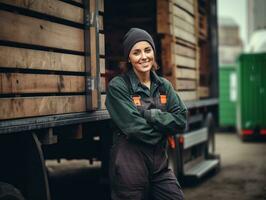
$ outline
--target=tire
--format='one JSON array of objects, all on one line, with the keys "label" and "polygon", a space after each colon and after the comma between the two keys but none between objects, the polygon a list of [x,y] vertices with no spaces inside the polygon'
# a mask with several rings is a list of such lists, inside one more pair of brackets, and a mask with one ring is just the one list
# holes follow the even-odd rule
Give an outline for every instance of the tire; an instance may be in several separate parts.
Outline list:
[{"label": "tire", "polygon": [[208,131],[208,138],[206,147],[206,151],[205,152],[207,157],[211,155],[214,155],[215,153],[215,125],[213,117],[211,113],[208,113],[206,118],[205,121],[205,127],[207,127]]},{"label": "tire", "polygon": [[22,195],[18,189],[11,185],[7,183],[1,182],[0,183],[0,200],[25,200],[25,199]]}]

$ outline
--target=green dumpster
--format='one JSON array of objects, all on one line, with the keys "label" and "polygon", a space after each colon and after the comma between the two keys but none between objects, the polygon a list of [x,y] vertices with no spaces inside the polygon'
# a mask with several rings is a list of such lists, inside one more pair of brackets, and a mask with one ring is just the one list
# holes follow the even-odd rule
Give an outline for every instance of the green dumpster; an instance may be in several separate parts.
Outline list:
[{"label": "green dumpster", "polygon": [[219,68],[219,123],[220,127],[235,127],[236,125],[236,109],[237,89],[237,82],[236,69],[236,65],[221,65]]},{"label": "green dumpster", "polygon": [[255,54],[241,54],[238,60],[237,74],[238,84],[237,112],[237,126],[238,132],[243,139],[247,138],[245,139],[256,137],[266,137],[266,53]]}]

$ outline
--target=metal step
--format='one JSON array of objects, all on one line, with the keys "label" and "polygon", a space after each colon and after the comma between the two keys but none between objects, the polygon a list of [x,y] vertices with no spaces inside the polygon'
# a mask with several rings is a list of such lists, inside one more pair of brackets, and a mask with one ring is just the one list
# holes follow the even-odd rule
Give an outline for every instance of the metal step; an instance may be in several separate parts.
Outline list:
[{"label": "metal step", "polygon": [[187,177],[201,178],[203,176],[208,172],[213,169],[219,167],[220,161],[219,159],[213,159],[211,160],[206,160],[202,161],[188,170],[186,171],[185,171],[184,175]]}]

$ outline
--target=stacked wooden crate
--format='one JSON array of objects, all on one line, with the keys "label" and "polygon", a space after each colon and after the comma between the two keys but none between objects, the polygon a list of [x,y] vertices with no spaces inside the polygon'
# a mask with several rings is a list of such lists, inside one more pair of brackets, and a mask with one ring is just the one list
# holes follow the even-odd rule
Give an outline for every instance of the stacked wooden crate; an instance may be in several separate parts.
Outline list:
[{"label": "stacked wooden crate", "polygon": [[[91,0],[87,2],[80,0],[66,2],[57,0],[14,1],[12,0],[0,0],[0,108],[0,120],[38,116],[80,112],[99,108],[99,101],[100,97],[97,91],[98,84],[95,86],[92,80],[97,80],[100,73],[104,73],[104,34],[99,34],[99,30],[103,29],[102,17],[98,17],[98,13],[95,12],[97,7],[103,13],[103,1]],[[89,26],[84,26],[85,19],[84,12],[86,8],[89,13],[96,13],[91,19],[95,16],[96,23]],[[89,42],[85,36],[85,32],[89,33]],[[99,22],[99,26],[95,25]]]},{"label": "stacked wooden crate", "polygon": [[197,13],[197,1],[191,0],[157,0],[157,32],[161,34],[161,50],[162,72],[165,77],[171,82],[175,89],[183,100],[194,100],[198,98],[198,85],[199,77],[198,52]]},{"label": "stacked wooden crate", "polygon": [[209,89],[210,71],[211,73],[209,58],[209,51],[210,45],[208,42],[208,25],[207,21],[208,17],[207,10],[206,6],[207,0],[199,0],[198,7],[198,11],[199,15],[198,22],[199,43],[199,55],[200,53],[199,60],[199,73],[200,71],[199,91],[198,93],[200,98],[205,98],[209,97],[210,94]]}]

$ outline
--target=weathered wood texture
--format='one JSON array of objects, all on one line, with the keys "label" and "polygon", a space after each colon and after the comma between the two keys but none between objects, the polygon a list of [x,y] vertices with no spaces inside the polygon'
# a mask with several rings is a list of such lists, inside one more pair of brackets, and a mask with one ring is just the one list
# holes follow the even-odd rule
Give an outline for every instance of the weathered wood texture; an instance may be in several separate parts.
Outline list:
[{"label": "weathered wood texture", "polygon": [[196,91],[180,91],[182,92],[178,92],[178,94],[182,100],[188,101],[190,100],[194,100],[198,98],[197,93]]},{"label": "weathered wood texture", "polygon": [[48,74],[35,74],[13,73],[0,73],[0,94],[13,94],[36,93],[59,93],[74,92],[78,93],[85,92],[85,77],[81,76],[54,75]]},{"label": "weathered wood texture", "polygon": [[[83,24],[84,12],[83,8],[62,1],[54,0],[38,0],[32,1],[26,0],[22,1],[16,0],[0,0],[0,3],[4,3],[9,5],[14,6],[14,12],[0,10],[0,40],[8,43],[12,42],[12,47],[0,44],[0,68],[2,68],[0,74],[0,120],[48,115],[60,114],[86,111],[85,84],[86,77],[84,74],[75,72],[85,72],[85,56],[82,55],[84,51],[84,29],[76,28],[67,21]],[[96,21],[98,24],[89,28],[90,41],[89,54],[90,60],[91,78],[97,78],[97,66],[101,74],[105,74],[105,41],[103,32],[103,13],[104,9],[103,0],[90,0],[90,13],[95,13],[96,5],[98,2],[98,8],[101,12]],[[91,92],[92,98],[92,104],[97,105],[99,95],[95,86]],[[64,19],[60,23],[47,20],[46,15]],[[100,86],[101,92],[105,92],[105,78],[102,76]],[[27,15],[17,12],[18,8],[22,8],[26,9]],[[32,12],[39,12],[38,18],[32,16]],[[97,25],[101,32],[98,36],[97,31]],[[77,0],[76,2],[83,4],[81,0]],[[5,96],[10,94],[12,97]],[[17,42],[18,46],[14,46]],[[97,55],[101,55],[100,59]]]},{"label": "weathered wood texture", "polygon": [[3,40],[42,46],[77,51],[84,51],[84,34],[83,30],[76,28],[47,21],[39,19],[8,12],[4,11],[0,11],[0,19],[6,19],[4,20],[0,20],[0,38]]},{"label": "weathered wood texture", "polygon": [[67,3],[57,0],[33,0],[35,1],[29,0],[0,0],[0,2],[19,7],[27,9],[41,13],[61,18],[71,21],[79,23],[83,23],[83,9],[79,7],[71,5],[72,4]]},{"label": "weathered wood texture", "polygon": [[193,44],[197,44],[195,25],[195,17],[193,16],[195,11],[194,7],[195,7],[194,3],[192,4],[183,0],[171,0],[173,1],[167,0],[165,1],[157,0],[157,29],[158,33],[170,34],[178,38]]},{"label": "weathered wood texture", "polygon": [[198,50],[197,15],[198,11],[197,2],[192,0],[165,0],[163,1],[157,0],[157,31],[163,34],[160,41],[161,47],[161,52],[162,70],[163,74],[172,84],[174,88],[180,95],[183,100],[194,100],[198,98],[197,91],[198,93],[199,67]]},{"label": "weathered wood texture", "polygon": [[[197,91],[197,85],[198,76],[197,69],[198,71],[196,56],[197,58],[197,53],[195,47],[193,49],[189,46],[185,46],[184,43],[180,43],[172,36],[165,35],[161,40],[161,45],[162,53],[161,51],[162,61],[162,68],[163,74],[172,84],[175,90],[179,91],[182,90],[193,90]],[[186,98],[190,99],[195,96],[195,93],[192,93],[185,92],[183,96],[186,96]],[[187,95],[191,94],[193,95]]]},{"label": "weathered wood texture", "polygon": [[198,90],[199,96],[200,98],[204,98],[209,97],[210,93],[209,95],[209,88],[207,87],[201,86],[198,88],[199,92]]},{"label": "weathered wood texture", "polygon": [[43,51],[21,48],[10,47],[4,46],[0,46],[0,67],[13,68],[30,69],[49,70],[62,71],[85,72],[84,60],[84,56],[73,55],[53,52],[47,51]]},{"label": "weathered wood texture", "polygon": [[6,98],[0,98],[0,120],[16,118],[32,117],[33,116],[50,115],[67,113],[78,112],[84,112],[86,109],[85,104],[85,100],[84,96],[47,96],[43,97],[28,97]]}]

